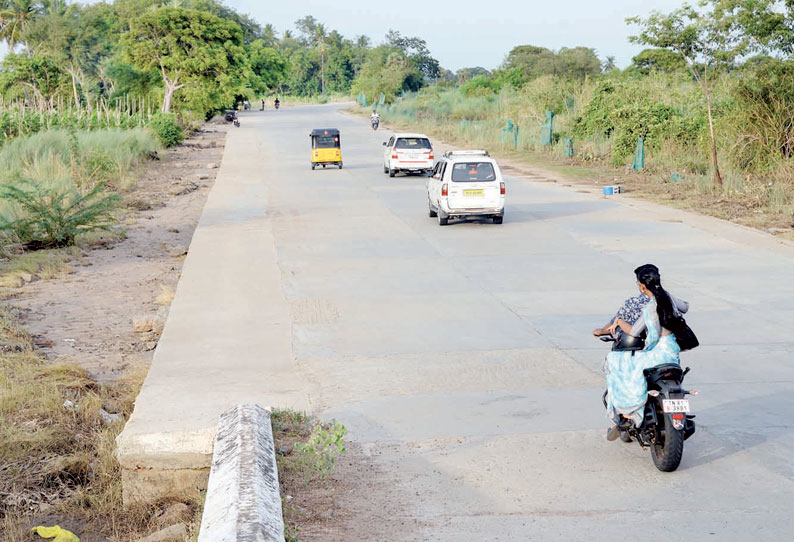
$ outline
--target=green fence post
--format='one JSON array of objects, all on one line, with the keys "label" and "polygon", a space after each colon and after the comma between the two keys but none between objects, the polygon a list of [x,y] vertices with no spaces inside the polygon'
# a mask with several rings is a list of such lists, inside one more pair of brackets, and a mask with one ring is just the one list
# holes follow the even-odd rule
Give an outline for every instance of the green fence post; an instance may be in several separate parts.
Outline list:
[{"label": "green fence post", "polygon": [[543,125],[541,129],[541,142],[542,146],[548,146],[552,145],[553,141],[553,123],[554,113],[548,109],[546,112],[546,121]]},{"label": "green fence post", "polygon": [[515,125],[514,135],[513,140],[514,138],[514,149],[517,149],[518,145],[519,130],[519,126],[517,125]]},{"label": "green fence post", "polygon": [[380,93],[378,101],[378,105],[384,105],[385,101],[385,95],[384,93]]},{"label": "green fence post", "polygon": [[574,156],[573,142],[573,138],[565,137],[563,140],[563,150],[564,156],[569,158]]},{"label": "green fence post", "polygon": [[644,168],[645,155],[644,146],[644,140],[642,137],[638,137],[638,140],[633,162],[632,167],[636,172]]}]

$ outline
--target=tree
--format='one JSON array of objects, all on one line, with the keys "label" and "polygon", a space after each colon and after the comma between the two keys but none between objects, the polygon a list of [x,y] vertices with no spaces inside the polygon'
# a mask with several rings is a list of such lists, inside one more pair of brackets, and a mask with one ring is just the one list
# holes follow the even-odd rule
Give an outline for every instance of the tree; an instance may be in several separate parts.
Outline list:
[{"label": "tree", "polygon": [[265,40],[257,40],[250,45],[248,49],[249,61],[252,76],[249,83],[249,87],[253,90],[255,94],[261,95],[275,90],[286,77],[288,68],[286,60],[277,49],[267,46]]},{"label": "tree", "polygon": [[61,66],[64,71],[69,74],[72,80],[73,97],[76,105],[81,102],[80,91],[87,95],[87,80],[97,81],[103,62],[112,55],[114,40],[111,35],[112,10],[104,4],[82,7],[74,4],[63,10],[57,9],[39,17],[28,25],[23,34],[29,49],[34,55],[45,55]]},{"label": "tree", "polygon": [[427,49],[426,41],[417,37],[404,37],[398,32],[390,29],[386,36],[387,45],[402,52],[424,77],[432,80],[438,78],[440,71],[440,65],[438,61],[432,57],[428,48]]},{"label": "tree", "polygon": [[[68,77],[60,70],[55,62],[45,56],[37,55],[31,56],[10,53],[4,58],[0,67],[0,91],[7,99],[24,94],[31,95],[30,102],[34,102],[40,108],[52,105],[53,98],[60,92],[68,88]],[[30,93],[25,92],[28,89]]]},{"label": "tree", "polygon": [[366,61],[362,67],[353,84],[354,93],[362,92],[367,96],[373,99],[383,93],[388,101],[392,101],[402,90],[413,90],[416,81],[421,80],[422,75],[408,58],[403,51],[391,47],[387,45],[382,45],[371,50]]},{"label": "tree", "polygon": [[641,73],[646,75],[651,72],[656,72],[673,73],[682,71],[687,69],[687,65],[681,54],[669,49],[664,49],[650,48],[642,51],[632,58],[632,65]]},{"label": "tree", "polygon": [[601,73],[601,63],[593,49],[579,46],[574,48],[562,48],[556,53],[554,61],[555,69],[555,73],[560,75],[577,79],[581,79]]},{"label": "tree", "polygon": [[505,71],[515,68],[521,70],[525,77],[529,79],[535,78],[544,75],[550,75],[555,73],[555,56],[554,52],[547,48],[530,45],[521,45],[513,48],[507,56],[502,66]]},{"label": "tree", "polygon": [[245,67],[242,31],[238,25],[207,13],[179,8],[162,8],[132,21],[129,33],[125,35],[123,41],[128,57],[141,70],[159,69],[163,80],[164,90],[162,112],[170,112],[175,92],[186,87],[191,91],[189,100],[196,111],[206,113],[215,105],[233,97],[239,83],[239,74]]},{"label": "tree", "polygon": [[738,31],[737,17],[731,10],[725,8],[734,0],[702,0],[699,4],[700,11],[686,4],[681,8],[666,15],[654,10],[647,18],[633,17],[627,19],[627,23],[640,26],[641,31],[638,35],[629,37],[630,42],[674,51],[682,57],[705,96],[715,182],[721,187],[723,183],[719,169],[712,111],[712,95],[715,67],[732,65],[737,57],[747,53],[750,48],[747,36]]},{"label": "tree", "polygon": [[602,65],[602,70],[604,73],[608,73],[617,69],[616,61],[616,57],[612,56],[607,56]]},{"label": "tree", "polygon": [[40,1],[33,0],[4,0],[0,6],[0,41],[5,42],[11,51],[15,48],[25,27],[43,12],[43,7]]},{"label": "tree", "polygon": [[489,76],[490,72],[486,69],[481,67],[474,67],[470,68],[461,68],[455,73],[457,80],[459,84],[463,84],[469,81],[478,75]]}]

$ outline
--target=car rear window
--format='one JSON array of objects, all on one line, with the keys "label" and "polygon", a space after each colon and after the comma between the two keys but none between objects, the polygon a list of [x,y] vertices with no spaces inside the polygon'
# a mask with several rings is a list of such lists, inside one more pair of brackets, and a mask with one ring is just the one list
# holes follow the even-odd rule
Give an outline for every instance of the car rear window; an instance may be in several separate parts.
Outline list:
[{"label": "car rear window", "polygon": [[315,139],[315,148],[333,148],[338,146],[339,136],[320,136]]},{"label": "car rear window", "polygon": [[428,150],[432,148],[429,139],[425,138],[398,138],[395,145],[396,149],[411,150],[409,149],[424,150]]},{"label": "car rear window", "polygon": [[466,182],[489,181],[495,180],[495,172],[492,164],[488,162],[470,162],[468,163],[454,163],[452,173],[452,181],[457,182]]}]

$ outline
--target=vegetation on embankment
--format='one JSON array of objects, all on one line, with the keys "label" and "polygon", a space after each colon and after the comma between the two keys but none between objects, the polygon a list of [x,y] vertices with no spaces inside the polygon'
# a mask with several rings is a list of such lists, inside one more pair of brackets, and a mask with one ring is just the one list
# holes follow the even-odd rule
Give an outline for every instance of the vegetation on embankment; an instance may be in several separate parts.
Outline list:
[{"label": "vegetation on embankment", "polygon": [[183,514],[190,516],[199,507],[189,496],[177,496],[144,506],[123,507],[120,469],[114,454],[115,440],[131,410],[146,370],[144,366],[131,368],[124,377],[110,384],[98,383],[75,364],[47,362],[38,352],[15,314],[4,307],[0,309],[0,468],[0,527],[4,541],[29,540],[28,525],[36,519],[56,523],[75,532],[101,534],[115,540],[126,540],[157,528],[159,516],[176,502],[184,502]]},{"label": "vegetation on embankment", "polygon": [[75,243],[79,235],[98,230],[110,230],[115,223],[115,210],[120,197],[119,193],[130,189],[134,182],[133,168],[143,159],[160,148],[160,144],[152,132],[146,129],[136,128],[127,130],[101,130],[90,132],[51,130],[13,140],[0,151],[0,237],[6,254],[14,248],[43,248],[69,246]]},{"label": "vegetation on embankment", "polygon": [[[740,85],[726,77],[719,86],[714,100],[721,105],[715,123],[722,138],[723,186],[716,185],[711,174],[707,128],[694,84],[683,74],[656,74],[629,81],[617,76],[575,82],[545,75],[517,89],[509,86],[488,94],[467,94],[467,88],[432,87],[408,96],[380,110],[384,122],[428,133],[461,147],[487,148],[509,158],[603,184],[624,184],[634,192],[665,202],[758,227],[772,227],[775,234],[790,230],[794,220],[794,160],[761,146],[766,127],[753,125],[751,108],[736,97]],[[544,147],[540,138],[546,110],[556,111],[552,144]],[[630,169],[640,133],[645,139],[645,167],[641,172]],[[573,137],[574,158],[564,158],[564,138]]]}]

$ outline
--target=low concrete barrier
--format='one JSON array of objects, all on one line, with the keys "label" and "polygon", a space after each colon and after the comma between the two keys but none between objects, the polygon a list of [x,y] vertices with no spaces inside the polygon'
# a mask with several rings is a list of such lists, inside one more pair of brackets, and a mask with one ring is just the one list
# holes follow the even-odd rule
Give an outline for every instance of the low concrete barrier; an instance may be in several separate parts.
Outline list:
[{"label": "low concrete barrier", "polygon": [[239,405],[221,414],[217,431],[210,474],[198,542],[284,542],[285,538],[274,443],[269,412],[257,405]]}]

